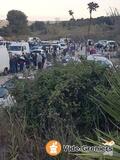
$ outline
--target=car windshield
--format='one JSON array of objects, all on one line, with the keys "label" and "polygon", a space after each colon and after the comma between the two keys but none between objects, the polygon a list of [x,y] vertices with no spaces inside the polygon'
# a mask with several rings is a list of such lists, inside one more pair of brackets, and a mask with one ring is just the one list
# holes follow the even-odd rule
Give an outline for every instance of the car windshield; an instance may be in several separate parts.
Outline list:
[{"label": "car windshield", "polygon": [[22,46],[10,46],[9,49],[11,51],[21,51],[22,50]]},{"label": "car windshield", "polygon": [[1,98],[5,97],[8,93],[8,90],[4,88],[0,87],[0,98]]}]

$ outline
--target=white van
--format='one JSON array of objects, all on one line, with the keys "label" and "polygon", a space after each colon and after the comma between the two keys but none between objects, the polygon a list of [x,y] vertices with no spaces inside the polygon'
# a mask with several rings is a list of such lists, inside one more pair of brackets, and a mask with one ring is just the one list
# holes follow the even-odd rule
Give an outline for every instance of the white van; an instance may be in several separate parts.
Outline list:
[{"label": "white van", "polygon": [[10,46],[9,44],[9,50],[8,48],[9,53],[18,55],[22,55],[22,53],[30,53],[30,50],[29,43],[25,42],[11,42]]},{"label": "white van", "polygon": [[2,72],[6,73],[9,69],[9,55],[6,47],[2,45],[1,47],[0,45],[0,73],[4,73]]}]

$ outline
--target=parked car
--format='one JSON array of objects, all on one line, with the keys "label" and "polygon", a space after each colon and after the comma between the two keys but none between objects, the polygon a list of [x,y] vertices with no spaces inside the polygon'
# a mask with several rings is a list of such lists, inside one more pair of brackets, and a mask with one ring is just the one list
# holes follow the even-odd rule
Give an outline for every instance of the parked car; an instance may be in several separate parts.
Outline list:
[{"label": "parked car", "polygon": [[100,40],[99,39],[98,44],[101,44],[104,48],[107,44],[107,40]]},{"label": "parked car", "polygon": [[88,61],[94,61],[102,65],[104,65],[111,68],[113,67],[113,63],[108,59],[105,57],[99,56],[95,54],[96,55],[89,55],[87,58]]},{"label": "parked car", "polygon": [[6,88],[2,87],[0,87],[0,106],[3,107],[12,106],[14,103],[14,101],[12,97],[9,93],[9,92]]},{"label": "parked car", "polygon": [[9,46],[8,50],[9,52],[9,53],[13,54],[22,55],[24,53],[30,53],[30,50],[29,43],[25,42],[12,42]]},{"label": "parked car", "polygon": [[107,41],[106,47],[109,49],[116,50],[118,47],[118,45],[116,41]]}]

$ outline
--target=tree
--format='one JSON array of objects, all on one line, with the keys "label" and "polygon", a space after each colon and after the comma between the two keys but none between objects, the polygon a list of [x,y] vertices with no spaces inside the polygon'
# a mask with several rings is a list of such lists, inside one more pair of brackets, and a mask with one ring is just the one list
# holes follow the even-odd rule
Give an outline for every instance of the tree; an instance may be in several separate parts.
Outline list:
[{"label": "tree", "polygon": [[12,34],[16,34],[20,35],[25,34],[28,32],[28,27],[27,22],[28,24],[27,17],[22,11],[14,10],[10,10],[12,11],[9,11],[7,15],[7,19],[9,23],[8,27],[10,28]]},{"label": "tree", "polygon": [[68,11],[70,16],[72,16],[72,19],[76,19],[74,17],[74,12],[71,10]]},{"label": "tree", "polygon": [[33,32],[38,31],[46,31],[46,26],[44,22],[40,21],[35,21],[30,27],[30,28]]},{"label": "tree", "polygon": [[99,9],[99,5],[97,3],[91,2],[88,4],[88,6],[90,17],[90,21],[88,29],[88,35],[89,37],[91,26],[92,17],[92,13],[94,10],[95,12],[98,7]]}]

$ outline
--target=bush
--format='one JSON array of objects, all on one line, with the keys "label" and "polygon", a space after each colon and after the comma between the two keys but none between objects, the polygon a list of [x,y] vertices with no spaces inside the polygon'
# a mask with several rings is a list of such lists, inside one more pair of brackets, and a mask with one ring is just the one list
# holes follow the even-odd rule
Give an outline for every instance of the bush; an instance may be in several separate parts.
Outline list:
[{"label": "bush", "polygon": [[89,63],[85,62],[81,64],[70,64],[65,67],[61,66],[56,67],[52,69],[42,71],[41,73],[38,73],[34,81],[27,81],[17,82],[17,87],[13,93],[16,98],[18,104],[12,110],[21,116],[22,114],[26,113],[28,127],[27,129],[32,132],[35,128],[38,130],[39,134],[43,134],[45,139],[45,130],[52,128],[53,123],[56,123],[57,119],[61,119],[63,123],[69,126],[73,125],[82,134],[89,133],[97,126],[105,128],[105,120],[101,113],[99,109],[95,104],[90,101],[90,96],[97,96],[94,90],[94,87],[103,86],[109,89],[107,81],[105,77],[105,68]]}]

